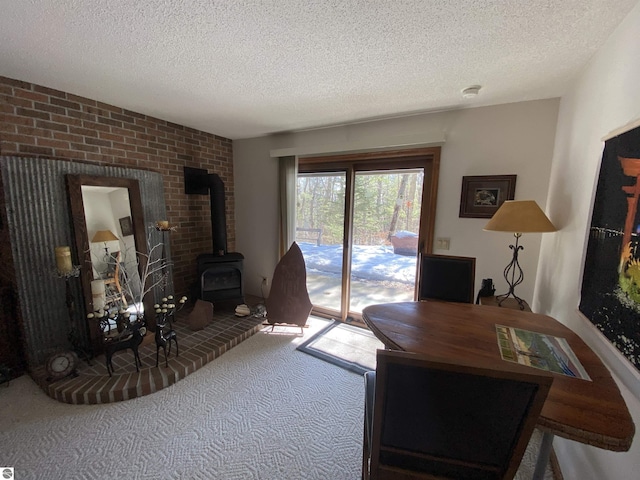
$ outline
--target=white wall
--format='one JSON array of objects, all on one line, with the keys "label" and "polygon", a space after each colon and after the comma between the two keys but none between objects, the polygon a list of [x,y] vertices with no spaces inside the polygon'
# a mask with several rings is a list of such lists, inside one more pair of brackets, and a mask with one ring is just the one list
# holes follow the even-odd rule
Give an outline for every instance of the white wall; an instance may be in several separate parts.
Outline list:
[{"label": "white wall", "polygon": [[[500,294],[508,288],[501,272],[512,257],[508,246],[514,238],[509,234],[482,231],[487,219],[458,218],[462,176],[517,174],[516,199],[535,199],[544,210],[547,194],[559,100],[551,99],[453,111],[356,124],[276,136],[234,141],[234,162],[237,250],[245,255],[245,289],[247,293],[260,295],[260,276],[271,277],[278,259],[277,202],[277,160],[269,157],[271,149],[316,147],[320,149],[335,145],[403,145],[418,138],[447,138],[442,148],[435,236],[451,238],[450,251],[434,250],[438,253],[477,257],[476,285],[479,289],[481,278],[493,277]],[[530,234],[521,238],[525,249],[521,254],[521,263],[525,273],[525,280],[516,292],[527,300],[532,300],[541,234]]]},{"label": "white wall", "polygon": [[[590,220],[590,214],[604,143],[600,140],[610,132],[640,118],[640,52],[638,48],[640,27],[640,3],[632,11],[600,50],[561,101],[547,204],[550,218],[562,230],[554,234],[546,234],[542,242],[534,308],[561,321],[578,334],[601,356],[614,375],[636,424],[640,424],[640,378],[635,370],[613,350],[610,344],[577,310],[579,304],[582,268]],[[615,453],[556,438],[554,445],[566,479],[618,479],[623,480],[640,478],[640,442],[636,439],[629,452]]]}]

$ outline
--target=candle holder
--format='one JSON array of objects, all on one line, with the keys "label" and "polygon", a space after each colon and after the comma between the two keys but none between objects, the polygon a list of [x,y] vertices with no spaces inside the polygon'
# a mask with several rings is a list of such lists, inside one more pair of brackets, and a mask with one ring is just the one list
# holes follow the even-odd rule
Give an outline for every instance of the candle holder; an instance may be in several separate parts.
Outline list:
[{"label": "candle holder", "polygon": [[84,347],[82,339],[75,326],[75,311],[76,309],[75,298],[72,291],[71,282],[71,278],[79,278],[81,267],[78,265],[71,265],[70,269],[67,268],[63,271],[56,267],[55,273],[57,277],[65,280],[65,301],[68,312],[70,325],[67,337],[72,346],[73,351],[90,366],[93,356],[91,351]]},{"label": "candle holder", "polygon": [[129,311],[122,309],[117,310],[113,309],[100,309],[87,315],[88,321],[97,321],[102,334],[102,339],[105,344],[127,340],[131,337],[135,330],[143,336],[146,334],[146,325],[144,319],[138,316],[133,317]]},{"label": "candle holder", "polygon": [[173,295],[169,295],[161,299],[162,304],[154,304],[154,310],[156,314],[156,325],[160,325],[164,326],[169,321],[169,328],[172,328],[172,319],[175,318],[175,314],[184,308],[187,300],[187,296],[182,296],[178,301],[176,306],[176,301]]},{"label": "candle holder", "polygon": [[[156,315],[156,329],[155,333],[156,351],[156,367],[158,366],[159,360],[159,352],[162,347],[165,355],[165,366],[168,367],[168,359],[171,349],[171,341],[175,342],[176,352],[176,358],[179,354],[177,335],[172,326],[172,317],[183,308],[187,300],[186,296],[181,297],[178,302],[180,305],[176,305],[174,295],[169,295],[161,299],[162,303],[153,305]],[[169,325],[167,329],[167,322]]]},{"label": "candle holder", "polygon": [[[162,237],[162,249],[161,253],[162,263],[162,276],[165,277],[169,274],[167,272],[166,251],[166,246],[167,238],[164,233],[169,233],[177,230],[177,226],[170,226],[169,221],[165,220],[158,220],[155,225],[155,229],[161,233]],[[166,296],[166,282],[163,287],[163,296]]]}]

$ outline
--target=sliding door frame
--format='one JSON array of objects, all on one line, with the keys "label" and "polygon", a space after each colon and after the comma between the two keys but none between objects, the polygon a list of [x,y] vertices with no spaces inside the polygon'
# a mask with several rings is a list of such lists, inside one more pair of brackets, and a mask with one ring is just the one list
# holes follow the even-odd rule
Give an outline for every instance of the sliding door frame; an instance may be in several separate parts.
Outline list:
[{"label": "sliding door frame", "polygon": [[[343,229],[344,235],[343,245],[341,305],[339,315],[343,323],[349,317],[358,322],[362,322],[361,315],[344,308],[348,303],[350,296],[351,257],[353,236],[352,225],[354,212],[353,195],[356,172],[394,170],[421,168],[424,172],[421,205],[421,212],[419,234],[419,253],[432,253],[433,249],[437,192],[441,147],[424,147],[415,149],[391,150],[357,153],[302,157],[298,159],[298,173],[346,172],[344,225]],[[335,311],[313,305],[313,313],[325,317],[335,317]],[[417,298],[417,282],[413,298]]]}]

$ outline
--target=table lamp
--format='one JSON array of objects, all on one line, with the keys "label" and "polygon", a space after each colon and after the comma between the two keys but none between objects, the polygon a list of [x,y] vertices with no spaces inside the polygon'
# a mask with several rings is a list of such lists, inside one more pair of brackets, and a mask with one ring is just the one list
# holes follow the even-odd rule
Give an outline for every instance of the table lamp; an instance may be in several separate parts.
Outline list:
[{"label": "table lamp", "polygon": [[107,242],[120,240],[109,230],[103,230],[101,231],[97,231],[93,237],[91,241],[93,243],[104,242],[105,253],[105,257],[107,264],[109,259],[109,250],[108,252]]},{"label": "table lamp", "polygon": [[553,232],[557,230],[534,200],[508,200],[502,204],[484,228],[485,231],[512,232],[515,238],[515,245],[508,246],[513,252],[513,258],[504,270],[504,276],[510,290],[506,293],[495,297],[499,306],[511,295],[517,302],[522,311],[525,306],[524,301],[516,295],[514,291],[516,286],[523,282],[524,276],[518,261],[519,250],[523,250],[523,246],[519,245],[519,239],[523,233],[532,233]]}]

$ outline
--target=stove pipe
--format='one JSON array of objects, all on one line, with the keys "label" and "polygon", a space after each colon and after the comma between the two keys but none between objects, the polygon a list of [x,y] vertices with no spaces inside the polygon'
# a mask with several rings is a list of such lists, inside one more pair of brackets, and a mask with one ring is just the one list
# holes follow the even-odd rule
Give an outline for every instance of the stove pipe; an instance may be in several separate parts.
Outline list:
[{"label": "stove pipe", "polygon": [[225,197],[224,184],[217,174],[208,174],[209,183],[211,219],[213,248],[213,253],[222,256],[227,254],[226,212],[225,203]]},{"label": "stove pipe", "polygon": [[206,170],[187,167],[184,167],[185,189],[185,194],[209,194],[210,198],[211,223],[212,231],[213,255],[222,256],[227,254],[226,212],[224,183],[217,174],[209,174]]}]

